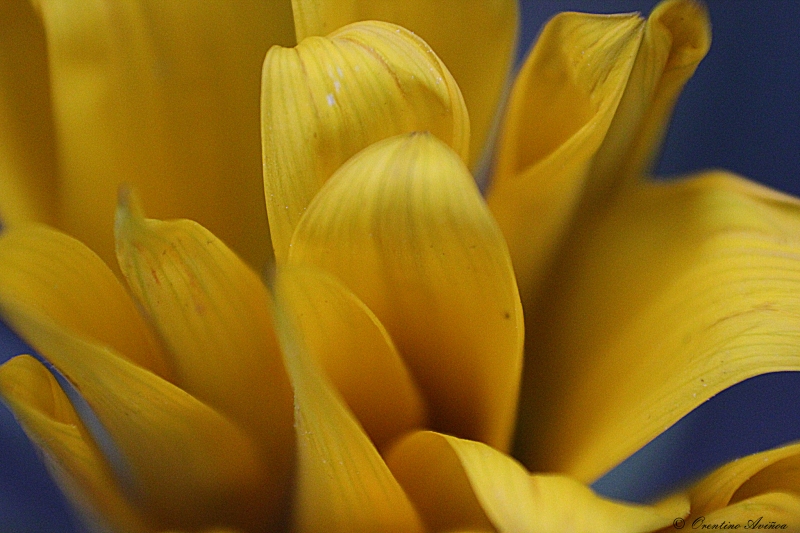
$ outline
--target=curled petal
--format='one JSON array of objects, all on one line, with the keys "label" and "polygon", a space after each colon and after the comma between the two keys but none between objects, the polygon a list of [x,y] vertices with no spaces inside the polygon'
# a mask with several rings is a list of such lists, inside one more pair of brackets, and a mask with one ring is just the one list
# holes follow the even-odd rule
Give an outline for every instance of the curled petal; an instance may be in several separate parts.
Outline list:
[{"label": "curled petal", "polygon": [[473,170],[490,137],[496,112],[501,108],[502,96],[513,64],[518,20],[517,2],[510,0],[449,0],[433,2],[414,0],[399,2],[388,0],[349,0],[345,1],[317,0],[292,0],[296,32],[299,40],[311,35],[326,35],[338,28],[359,20],[380,20],[394,23],[409,29],[426,40],[442,59],[452,73],[464,95],[471,122],[470,166]]},{"label": "curled petal", "polygon": [[298,291],[297,280],[279,270],[274,282],[276,328],[295,395],[295,424],[298,454],[295,474],[292,521],[293,530],[302,533],[322,532],[341,533],[356,531],[410,533],[422,531],[422,525],[414,508],[355,417],[332,386],[309,349],[316,341],[306,338],[307,329],[298,324],[307,309],[306,295]]},{"label": "curled petal", "polygon": [[[756,498],[763,504],[774,498],[776,505],[783,496],[775,496],[790,494],[794,496],[794,509],[800,507],[800,444],[793,444],[745,457],[732,462],[718,469],[691,488],[689,492],[692,502],[692,517],[705,516],[730,506],[741,504],[738,513],[747,507],[743,502],[749,502]],[[772,514],[764,516],[773,518]],[[793,500],[786,500],[787,504]]]},{"label": "curled petal", "polygon": [[460,91],[448,70],[423,40],[405,29],[385,23],[369,22],[346,27],[327,37],[310,37],[292,49],[272,47],[264,62],[262,89],[262,132],[265,193],[275,254],[279,262],[285,261],[292,232],[313,197],[333,172],[358,151],[379,140],[398,134],[417,130],[432,131],[466,159],[469,140],[469,120]]},{"label": "curled petal", "polygon": [[563,12],[548,23],[515,81],[506,113],[496,167],[487,196],[487,201],[507,240],[523,300],[527,301],[534,297],[583,194],[593,158],[603,143],[627,84],[643,35],[644,22],[636,15],[602,16]]},{"label": "curled petal", "polygon": [[434,530],[457,529],[494,529],[500,533],[556,533],[566,531],[584,531],[616,533],[642,533],[658,530],[673,522],[676,517],[686,516],[689,510],[688,499],[682,496],[667,500],[656,506],[642,506],[610,501],[597,496],[587,487],[567,477],[548,475],[531,475],[515,460],[484,444],[430,432],[417,432],[400,441],[388,454],[387,463],[417,506],[430,528]]},{"label": "curled petal", "polygon": [[491,443],[500,448],[507,447],[514,425],[523,339],[522,311],[507,250],[501,235],[462,160],[432,134],[413,134],[394,137],[373,145],[353,157],[325,185],[301,219],[292,241],[288,263],[310,263],[338,276],[371,309],[392,336],[428,403],[433,428]]},{"label": "curled petal", "polygon": [[199,224],[186,220],[164,222],[145,218],[134,196],[123,189],[116,219],[117,251],[120,267],[133,293],[169,351],[175,384],[201,401],[220,411],[253,437],[262,449],[269,472],[264,490],[263,506],[271,508],[276,515],[285,504],[282,495],[290,477],[293,453],[293,414],[291,390],[272,325],[270,296],[258,276],[222,242]]},{"label": "curled petal", "polygon": [[635,184],[651,171],[651,165],[657,154],[676,101],[682,89],[708,51],[711,43],[711,28],[706,6],[695,0],[670,0],[659,3],[648,18],[639,50],[623,96],[605,140],[594,161],[590,179],[590,194],[603,196],[618,186]]},{"label": "curled petal", "polygon": [[557,280],[530,338],[535,357],[525,378],[519,452],[531,468],[568,473],[584,482],[592,482],[713,395],[745,379],[768,372],[800,370],[800,301],[800,201],[737,177],[717,172],[673,182],[641,184],[618,196],[590,227],[582,229],[564,252]]},{"label": "curled petal", "polygon": [[142,517],[124,496],[121,489],[103,455],[94,443],[69,400],[51,373],[40,363],[30,356],[17,356],[0,367],[0,395],[12,410],[29,437],[40,449],[51,473],[79,512],[89,522],[101,524],[132,533],[144,533],[151,531]]}]

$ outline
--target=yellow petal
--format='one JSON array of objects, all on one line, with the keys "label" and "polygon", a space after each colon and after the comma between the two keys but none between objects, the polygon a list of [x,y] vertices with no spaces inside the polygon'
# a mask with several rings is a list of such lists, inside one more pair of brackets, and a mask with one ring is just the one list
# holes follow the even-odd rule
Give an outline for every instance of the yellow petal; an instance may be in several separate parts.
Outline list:
[{"label": "yellow petal", "polygon": [[127,462],[117,474],[138,509],[161,527],[196,527],[227,522],[234,526],[264,523],[270,520],[263,490],[267,470],[255,445],[242,431],[219,413],[177,387],[121,357],[111,349],[88,341],[25,309],[10,305],[3,308],[4,316],[17,331],[73,384],[94,411]]},{"label": "yellow petal", "polygon": [[668,0],[659,4],[648,19],[639,51],[623,97],[603,145],[595,159],[590,180],[591,193],[603,195],[617,185],[635,183],[652,170],[651,167],[666,130],[677,97],[710,47],[711,33],[707,10],[703,4],[694,0]]},{"label": "yellow petal", "polygon": [[338,28],[357,21],[378,20],[394,23],[410,30],[424,39],[442,59],[461,89],[469,113],[472,133],[469,152],[469,165],[474,169],[481,165],[480,156],[488,157],[490,137],[514,59],[518,18],[517,2],[510,0],[448,0],[433,2],[426,1],[356,0],[337,1],[327,0],[292,0],[297,40],[314,35],[324,36]]},{"label": "yellow petal", "polygon": [[797,319],[800,312],[800,201],[728,174],[713,173],[669,183],[646,183],[624,192],[568,245],[559,264],[557,282],[529,336],[534,357],[525,378],[520,436],[521,454],[530,468],[567,473],[585,482],[595,480],[710,397],[747,378],[769,372],[800,369],[800,330]]},{"label": "yellow petal", "polygon": [[299,219],[318,190],[338,167],[358,151],[377,141],[397,134],[419,130],[429,130],[440,137],[466,158],[469,136],[469,121],[459,89],[443,64],[421,39],[407,30],[384,23],[371,22],[347,27],[327,38],[317,37],[309,38],[292,49],[272,47],[264,61],[262,91],[262,129],[265,193],[275,254],[279,262],[285,260],[292,233]]},{"label": "yellow petal", "polygon": [[122,190],[116,223],[117,249],[120,267],[133,293],[170,352],[174,383],[200,400],[220,411],[248,432],[262,448],[270,471],[263,491],[274,498],[266,499],[274,510],[285,504],[280,496],[289,479],[293,454],[293,422],[292,393],[274,333],[270,311],[271,299],[259,277],[216,237],[197,223],[185,220],[163,222],[144,218],[136,199],[126,190]]},{"label": "yellow petal", "polygon": [[6,226],[28,221],[53,222],[56,193],[56,161],[54,128],[50,112],[51,106],[46,49],[43,28],[28,0],[8,0],[0,5],[0,177],[0,221]]},{"label": "yellow petal", "polygon": [[709,529],[767,530],[796,531],[800,530],[800,496],[796,493],[776,492],[762,495],[738,502],[730,506],[708,514],[697,516],[692,515],[691,520],[687,519],[687,524],[696,530]]},{"label": "yellow petal", "polygon": [[794,444],[751,455],[732,462],[716,470],[689,490],[692,501],[692,517],[702,516],[736,503],[770,493],[791,492],[800,493],[800,444]]},{"label": "yellow petal", "polygon": [[118,280],[100,258],[80,242],[60,232],[39,225],[23,225],[5,230],[0,235],[0,310],[9,302],[45,316],[64,327],[107,345],[131,361],[169,380],[171,372],[166,358],[152,333],[138,312],[133,302]]},{"label": "yellow petal", "polygon": [[89,435],[68,399],[52,374],[31,356],[19,356],[0,366],[0,395],[12,410],[22,425],[26,433],[42,452],[51,473],[75,506],[90,521],[111,526],[117,530],[134,533],[149,531],[142,518],[124,497],[105,459]]},{"label": "yellow petal", "polygon": [[629,78],[643,34],[644,23],[637,15],[618,15],[602,16],[563,12],[547,24],[517,78],[507,108],[495,172],[486,198],[507,240],[524,302],[533,298],[545,275],[560,241],[580,201],[592,162],[609,129]]},{"label": "yellow petal", "polygon": [[326,183],[299,223],[291,244],[289,263],[311,263],[336,275],[372,310],[391,335],[428,402],[433,428],[487,442],[500,448],[507,447],[514,425],[523,339],[523,323],[521,307],[506,246],[462,160],[443,143],[429,133],[397,136],[368,147],[350,160]]},{"label": "yellow petal", "polygon": [[355,295],[334,278],[316,269],[283,269],[281,281],[283,291],[290,291],[292,307],[308,351],[316,360],[373,442],[379,447],[406,432],[424,425],[426,417],[425,405],[418,390],[387,332],[374,315]]},{"label": "yellow petal", "polygon": [[65,0],[36,0],[35,5],[42,18],[46,36],[54,120],[58,142],[60,227],[80,238],[109,262],[115,255],[111,227],[118,184],[127,182],[136,185],[159,218],[187,216],[212,229],[249,261],[261,267],[268,256],[268,231],[261,193],[259,129],[259,68],[269,45],[293,43],[290,3],[282,0],[233,2],[214,0],[193,4],[163,2],[90,0],[78,6]]},{"label": "yellow petal", "polygon": [[388,453],[387,463],[419,509],[428,526],[433,530],[456,529],[486,529],[493,526],[498,533],[554,533],[566,531],[582,531],[618,533],[656,531],[688,513],[688,499],[681,497],[670,499],[656,506],[642,506],[615,502],[598,497],[587,487],[567,477],[547,475],[531,475],[515,460],[484,444],[430,432],[418,432],[405,438]]},{"label": "yellow petal", "polygon": [[286,277],[279,271],[274,283],[276,328],[295,395],[295,424],[298,452],[294,483],[293,514],[293,530],[300,533],[321,532],[408,532],[423,531],[416,512],[374,446],[340,396],[336,393],[308,348],[308,344],[303,327],[299,326],[300,313],[308,310],[307,296],[298,291],[298,278]]}]

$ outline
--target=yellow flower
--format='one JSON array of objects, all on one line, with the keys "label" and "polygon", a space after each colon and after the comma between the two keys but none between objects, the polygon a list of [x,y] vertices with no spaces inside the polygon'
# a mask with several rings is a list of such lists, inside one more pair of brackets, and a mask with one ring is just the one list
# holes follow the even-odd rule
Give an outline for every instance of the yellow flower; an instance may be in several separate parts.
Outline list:
[{"label": "yellow flower", "polygon": [[[692,488],[648,507],[604,500],[586,487],[702,402],[726,387],[762,372],[800,369],[797,290],[800,283],[800,201],[719,171],[662,184],[644,180],[677,94],[710,46],[705,9],[690,0],[664,1],[650,17],[561,14],[547,25],[511,89],[486,202],[469,172],[482,170],[513,48],[517,9],[510,1],[374,3],[298,0],[265,6],[208,2],[184,10],[174,4],[94,3],[78,13],[56,0],[42,0],[34,12],[20,1],[6,8],[25,31],[3,41],[5,58],[24,54],[25,67],[6,61],[11,88],[2,104],[3,172],[0,209],[7,227],[0,236],[0,314],[66,379],[61,382],[35,358],[22,354],[0,367],[0,393],[43,454],[60,484],[87,521],[117,531],[655,531],[685,524],[764,520],[797,528],[800,514],[799,446],[787,446],[726,465]],[[190,220],[147,220],[134,192],[121,188],[111,236],[111,189],[132,182],[159,216],[190,215],[223,237]],[[261,79],[261,134],[268,235],[258,175],[258,65],[266,52]],[[127,291],[110,268],[112,245]],[[46,221],[80,237],[81,241],[31,220]]]}]

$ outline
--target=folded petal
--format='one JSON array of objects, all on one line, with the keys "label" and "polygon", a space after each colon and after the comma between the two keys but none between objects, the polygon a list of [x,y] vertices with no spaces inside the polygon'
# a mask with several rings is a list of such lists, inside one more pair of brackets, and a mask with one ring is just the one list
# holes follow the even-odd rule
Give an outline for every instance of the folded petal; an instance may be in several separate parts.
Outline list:
[{"label": "folded petal", "polygon": [[566,531],[591,531],[597,533],[651,532],[671,524],[676,517],[686,516],[689,509],[687,497],[675,497],[656,506],[642,506],[615,502],[598,497],[587,487],[567,477],[547,475],[531,475],[515,460],[484,444],[431,432],[417,432],[405,438],[388,452],[387,463],[419,509],[428,526],[435,531],[451,529],[494,529],[498,532],[556,533]]},{"label": "folded petal", "polygon": [[309,353],[313,356],[373,442],[380,447],[412,429],[423,427],[426,420],[426,406],[409,372],[385,329],[372,312],[349,290],[339,281],[323,272],[307,268],[284,268],[282,272],[281,281],[282,291],[290,291],[292,308]]},{"label": "folded petal", "polygon": [[795,505],[800,504],[800,469],[800,444],[792,444],[786,446],[748,456],[732,462],[718,469],[691,488],[689,492],[692,502],[692,517],[702,516],[738,503],[771,494],[792,493],[796,500]]},{"label": "folded petal", "polygon": [[514,426],[524,331],[521,307],[506,246],[461,158],[430,133],[396,136],[371,146],[347,162],[324,186],[299,222],[291,244],[289,263],[311,263],[339,277],[372,310],[390,334],[428,402],[432,428],[484,441],[501,448],[507,447]]},{"label": "folded petal", "polygon": [[274,283],[276,328],[295,395],[295,424],[298,454],[294,483],[292,530],[300,533],[317,532],[414,532],[423,530],[419,517],[413,507],[355,417],[335,391],[309,349],[316,341],[305,336],[307,330],[300,325],[308,308],[307,295],[297,289],[298,279],[284,276],[279,269]]},{"label": "folded petal", "polygon": [[729,174],[713,172],[669,183],[643,183],[619,195],[591,225],[576,233],[559,262],[557,282],[529,333],[533,358],[526,375],[519,446],[528,467],[567,473],[584,482],[592,482],[713,395],[749,377],[775,371],[800,370],[800,300],[800,201]]},{"label": "folded petal", "polygon": [[110,348],[91,342],[24,308],[4,304],[3,313],[10,323],[36,350],[50,361],[77,389],[105,428],[127,464],[115,465],[115,473],[135,507],[154,524],[163,528],[176,527],[196,528],[222,523],[245,527],[272,521],[263,491],[267,469],[259,452],[252,440],[226,418],[187,393],[152,373],[122,358]]},{"label": "folded petal", "polygon": [[643,35],[644,23],[637,15],[616,15],[604,16],[562,12],[547,24],[516,79],[505,116],[495,171],[486,199],[507,240],[524,302],[533,298],[540,285],[583,194],[592,161],[605,139],[629,79]]},{"label": "folded petal", "polygon": [[514,61],[518,20],[517,2],[510,0],[449,0],[433,2],[415,0],[400,2],[385,0],[349,0],[345,1],[319,0],[292,0],[295,24],[298,41],[312,35],[324,36],[338,28],[357,21],[380,20],[400,25],[425,39],[442,59],[461,89],[469,113],[472,133],[469,151],[470,168],[475,169],[487,146]]},{"label": "folded petal", "polygon": [[40,449],[51,473],[80,514],[88,521],[112,527],[116,530],[137,533],[151,531],[141,516],[125,498],[104,457],[93,441],[75,410],[52,374],[40,363],[30,356],[24,355],[14,358],[0,367],[0,395],[12,410],[29,437]]},{"label": "folded petal", "polygon": [[42,24],[28,0],[9,0],[0,5],[0,177],[0,223],[7,226],[24,221],[52,222],[55,208],[57,175],[54,130],[51,111],[46,43]]},{"label": "folded petal", "polygon": [[234,2],[215,0],[194,4],[139,1],[126,3],[92,0],[77,7],[71,2],[60,0],[36,0],[35,4],[45,27],[54,119],[58,147],[60,227],[84,241],[108,261],[114,254],[111,226],[118,184],[126,182],[137,186],[158,217],[187,216],[209,227],[252,263],[261,266],[268,256],[268,231],[261,193],[259,129],[258,123],[259,67],[269,45],[293,43],[290,3],[283,0]]},{"label": "folded petal", "polygon": [[292,464],[294,433],[291,389],[272,325],[271,298],[259,277],[223,243],[199,224],[189,220],[163,221],[145,219],[136,198],[127,190],[122,190],[116,223],[117,249],[120,267],[135,297],[169,350],[174,383],[193,396],[221,412],[254,438],[263,451],[269,472],[263,492],[273,497],[263,499],[275,512],[286,504],[280,496],[289,482]]},{"label": "folded petal", "polygon": [[670,0],[659,3],[648,18],[640,48],[623,96],[603,145],[595,158],[590,179],[590,194],[605,195],[616,186],[635,183],[650,172],[667,127],[675,103],[681,91],[710,47],[711,37],[710,21],[704,4],[695,0]]},{"label": "folded petal", "polygon": [[294,49],[272,47],[264,62],[262,88],[262,131],[265,193],[275,254],[280,263],[285,260],[292,233],[299,219],[321,186],[352,155],[376,141],[398,134],[420,130],[433,132],[466,158],[469,140],[469,119],[458,87],[445,67],[424,41],[406,29],[384,23],[370,22],[347,27],[325,38],[313,37],[303,41]]},{"label": "folded petal", "polygon": [[107,345],[131,361],[167,379],[171,376],[170,364],[153,334],[139,313],[130,297],[115,276],[99,257],[80,242],[64,234],[44,226],[34,225],[21,225],[4,231],[0,235],[0,312],[9,301],[17,306],[47,317],[63,327]]},{"label": "folded petal", "polygon": [[712,529],[735,529],[731,526],[740,525],[737,529],[760,530],[773,530],[796,531],[800,526],[800,496],[796,493],[777,492],[761,495],[741,501],[719,510],[686,521],[697,530],[701,528]]}]

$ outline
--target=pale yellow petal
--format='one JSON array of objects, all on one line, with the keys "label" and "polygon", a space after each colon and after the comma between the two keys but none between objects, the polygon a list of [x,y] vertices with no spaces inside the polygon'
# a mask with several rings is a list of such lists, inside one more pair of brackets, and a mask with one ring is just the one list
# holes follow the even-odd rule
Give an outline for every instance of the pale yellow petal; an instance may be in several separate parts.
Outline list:
[{"label": "pale yellow petal", "polygon": [[8,302],[45,316],[64,327],[105,344],[133,362],[167,379],[172,375],[169,363],[154,336],[140,315],[130,297],[115,276],[99,257],[80,242],[64,234],[44,226],[34,225],[21,225],[0,232],[0,309]]},{"label": "pale yellow petal", "polygon": [[282,291],[290,291],[291,303],[308,350],[320,366],[373,442],[380,447],[412,429],[423,427],[426,420],[426,406],[414,382],[387,332],[372,312],[350,291],[337,280],[321,271],[305,268],[292,268],[282,270]]},{"label": "pale yellow petal", "polygon": [[262,131],[265,193],[275,254],[279,262],[285,261],[292,233],[299,219],[321,186],[351,156],[374,142],[398,134],[420,130],[433,132],[466,158],[469,139],[469,119],[458,87],[440,60],[420,38],[405,29],[384,23],[370,22],[347,27],[326,38],[313,36],[292,49],[273,47],[264,61],[262,91]]},{"label": "pale yellow petal", "polygon": [[736,503],[770,493],[791,492],[797,497],[800,493],[800,444],[792,444],[741,458],[718,469],[691,488],[689,492],[692,500],[692,516],[702,516]]},{"label": "pale yellow petal", "polygon": [[550,475],[531,475],[517,461],[484,444],[430,432],[418,432],[405,438],[388,453],[387,462],[395,475],[414,501],[430,528],[438,531],[457,528],[482,529],[493,526],[498,533],[558,533],[566,531],[590,531],[594,533],[634,533],[655,531],[671,523],[677,517],[687,516],[689,510],[688,499],[682,496],[670,499],[656,506],[643,506],[610,501],[597,496],[587,487],[567,477]]},{"label": "pale yellow petal", "polygon": [[585,482],[592,482],[716,393],[750,377],[769,372],[800,369],[800,201],[728,174],[716,172],[668,183],[643,183],[621,195],[568,245],[559,264],[557,283],[548,295],[546,306],[533,320],[530,335],[532,355],[521,407],[520,453],[530,468],[567,473]]},{"label": "pale yellow petal", "polygon": [[111,228],[118,184],[127,182],[136,185],[156,216],[163,218],[180,216],[195,219],[219,235],[249,261],[260,268],[269,255],[267,222],[262,198],[259,133],[259,69],[269,45],[294,43],[289,0],[247,1],[210,0],[197,3],[140,0],[129,2],[89,0],[80,4],[63,0],[32,0],[42,18],[46,36],[54,121],[58,146],[60,227],[84,241],[109,262],[115,255]]},{"label": "pale yellow petal", "polygon": [[[387,21],[407,28],[427,41],[453,75],[464,96],[470,119],[472,133],[469,152],[469,167],[475,169],[488,162],[488,152],[495,120],[500,108],[514,58],[518,20],[517,2],[512,0],[441,0],[434,2],[414,0],[400,2],[392,0],[292,0],[295,24],[298,40],[313,35],[323,36],[347,24],[365,20]],[[483,155],[487,160],[481,161]]]},{"label": "pale yellow petal", "polygon": [[262,448],[269,471],[264,487],[264,505],[276,510],[286,505],[280,496],[290,479],[294,442],[292,393],[272,325],[271,298],[259,277],[223,243],[199,224],[189,220],[163,221],[145,219],[135,197],[123,189],[116,221],[117,251],[120,267],[133,293],[169,351],[174,383],[190,394],[223,413],[252,436]]},{"label": "pale yellow petal", "polygon": [[240,429],[219,413],[170,383],[122,358],[111,349],[88,341],[25,309],[3,302],[2,315],[23,338],[58,369],[76,388],[96,414],[127,463],[119,466],[115,473],[125,486],[134,505],[160,527],[199,527],[222,523],[243,527],[268,523],[278,517],[270,516],[263,491],[267,469],[256,446]]},{"label": "pale yellow petal", "polygon": [[6,0],[0,6],[0,223],[9,226],[25,221],[53,222],[54,218],[57,179],[54,126],[52,121],[46,45],[43,28],[28,0]]},{"label": "pale yellow petal", "polygon": [[125,498],[104,457],[93,441],[68,399],[52,374],[40,363],[30,356],[19,356],[0,366],[0,395],[14,413],[29,437],[40,449],[52,475],[78,511],[90,521],[114,527],[116,530],[134,533],[150,532],[142,517]]},{"label": "pale yellow petal", "polygon": [[710,47],[711,33],[707,10],[703,4],[695,0],[669,0],[659,4],[649,16],[640,48],[624,94],[606,138],[593,163],[589,194],[604,196],[616,186],[635,183],[652,170],[651,166],[660,146],[675,103],[682,89]]},{"label": "pale yellow petal", "polygon": [[335,274],[372,310],[390,334],[428,402],[432,428],[484,441],[503,449],[508,446],[514,423],[523,338],[523,323],[521,307],[506,246],[461,158],[430,133],[396,136],[373,145],[353,157],[326,183],[299,223],[291,244],[289,263],[309,263]]},{"label": "pale yellow petal", "polygon": [[593,158],[604,141],[628,81],[644,31],[644,22],[636,15],[602,16],[563,12],[548,23],[519,74],[512,91],[501,136],[495,172],[486,198],[507,240],[524,302],[533,298],[550,266],[557,248],[582,197]]},{"label": "pale yellow petal", "polygon": [[274,283],[276,328],[295,395],[295,426],[297,437],[297,463],[295,471],[292,522],[293,531],[301,533],[387,532],[410,533],[423,531],[418,515],[374,446],[340,396],[336,393],[308,348],[309,343],[299,322],[303,318],[298,314],[307,310],[306,296],[298,292],[297,281],[283,276],[279,271]]}]

